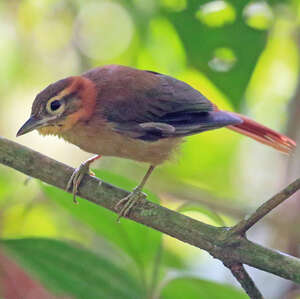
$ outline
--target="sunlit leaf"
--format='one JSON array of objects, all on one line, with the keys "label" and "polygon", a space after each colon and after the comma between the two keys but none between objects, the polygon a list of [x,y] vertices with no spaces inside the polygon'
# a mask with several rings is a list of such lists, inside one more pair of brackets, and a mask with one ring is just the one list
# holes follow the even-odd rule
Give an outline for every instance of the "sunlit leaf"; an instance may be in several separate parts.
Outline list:
[{"label": "sunlit leaf", "polygon": [[208,26],[213,27],[220,27],[234,22],[236,17],[235,10],[228,2],[221,0],[213,0],[215,1],[210,1],[202,5],[201,5],[196,13],[196,17],[202,22]]},{"label": "sunlit leaf", "polygon": [[212,221],[218,225],[222,226],[226,226],[225,225],[224,221],[220,215],[207,207],[203,206],[200,202],[195,201],[191,201],[185,203],[178,208],[178,212],[187,212],[194,211],[204,215],[211,219]]},{"label": "sunlit leaf", "polygon": [[170,281],[163,289],[161,295],[161,299],[179,299],[183,298],[196,299],[200,298],[227,299],[245,299],[249,297],[233,287],[195,278],[186,278],[178,278]]},{"label": "sunlit leaf", "polygon": [[209,66],[213,69],[220,72],[226,72],[233,68],[236,62],[236,57],[232,50],[230,48],[226,48],[222,47],[223,48],[218,48],[214,51],[214,55],[212,59],[209,62]]},{"label": "sunlit leaf", "polygon": [[264,30],[269,28],[274,18],[273,12],[271,8],[267,2],[263,1],[255,1],[257,2],[252,2],[247,5],[244,9],[243,13],[247,24],[251,27],[255,29],[257,29]]},{"label": "sunlit leaf", "polygon": [[138,299],[143,298],[143,293],[141,289],[130,275],[123,269],[112,263],[108,260],[87,250],[73,244],[51,239],[19,239],[17,240],[2,240],[2,245],[28,272],[38,278],[44,285],[55,293],[71,295],[74,298],[82,299],[91,298],[119,298]]}]

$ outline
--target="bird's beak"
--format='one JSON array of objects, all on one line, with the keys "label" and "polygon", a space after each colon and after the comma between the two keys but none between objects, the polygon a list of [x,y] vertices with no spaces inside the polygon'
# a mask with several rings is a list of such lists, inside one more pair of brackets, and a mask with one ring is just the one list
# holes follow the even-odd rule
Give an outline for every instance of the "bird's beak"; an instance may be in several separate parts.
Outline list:
[{"label": "bird's beak", "polygon": [[33,116],[31,116],[24,124],[19,130],[16,135],[17,137],[23,135],[32,131],[36,129],[46,125],[47,124],[47,120],[43,119],[39,119]]}]

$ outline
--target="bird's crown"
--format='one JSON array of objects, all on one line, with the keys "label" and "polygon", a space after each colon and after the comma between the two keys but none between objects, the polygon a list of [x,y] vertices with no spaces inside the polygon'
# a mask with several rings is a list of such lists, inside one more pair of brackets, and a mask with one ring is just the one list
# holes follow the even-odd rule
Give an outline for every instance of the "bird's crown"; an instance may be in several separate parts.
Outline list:
[{"label": "bird's crown", "polygon": [[32,110],[31,114],[37,114],[41,113],[46,109],[47,105],[47,104],[51,99],[55,98],[58,100],[62,98],[62,95],[66,89],[70,84],[70,78],[66,78],[61,80],[60,80],[50,85],[40,92],[36,97],[32,105]]}]

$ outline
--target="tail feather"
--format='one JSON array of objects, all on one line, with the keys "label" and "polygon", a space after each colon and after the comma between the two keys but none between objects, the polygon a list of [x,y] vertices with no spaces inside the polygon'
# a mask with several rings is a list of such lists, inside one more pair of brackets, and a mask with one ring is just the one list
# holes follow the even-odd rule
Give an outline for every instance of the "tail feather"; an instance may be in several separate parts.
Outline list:
[{"label": "tail feather", "polygon": [[296,146],[296,142],[286,136],[281,134],[258,123],[245,116],[236,113],[230,112],[232,114],[242,119],[243,123],[235,125],[228,126],[227,128],[242,134],[250,137],[262,143],[272,147],[280,151],[281,152],[289,154],[294,150]]}]

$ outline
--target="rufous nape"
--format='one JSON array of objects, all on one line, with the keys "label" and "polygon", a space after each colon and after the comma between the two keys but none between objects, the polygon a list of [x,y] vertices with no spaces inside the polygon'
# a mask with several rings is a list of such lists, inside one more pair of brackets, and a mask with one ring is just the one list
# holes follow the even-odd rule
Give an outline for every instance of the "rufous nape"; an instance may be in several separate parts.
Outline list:
[{"label": "rufous nape", "polygon": [[141,183],[125,198],[120,200],[115,208],[119,212],[119,216],[127,216],[131,208],[142,195],[142,190],[154,167],[167,161],[186,136],[224,127],[250,137],[260,142],[270,146],[284,153],[289,153],[295,148],[296,144],[293,140],[262,125],[240,114],[220,110],[201,93],[187,84],[172,77],[151,71],[147,71],[119,65],[110,65],[92,69],[81,75],[69,77],[58,81],[50,85],[37,95],[32,106],[31,116],[19,130],[17,136],[22,135],[36,129],[43,135],[56,135],[88,152],[97,155],[83,163],[75,171],[70,179],[66,189],[72,188],[74,202],[81,181],[84,175],[89,172],[89,166],[93,161],[102,156],[120,157],[146,163],[150,166]]}]

